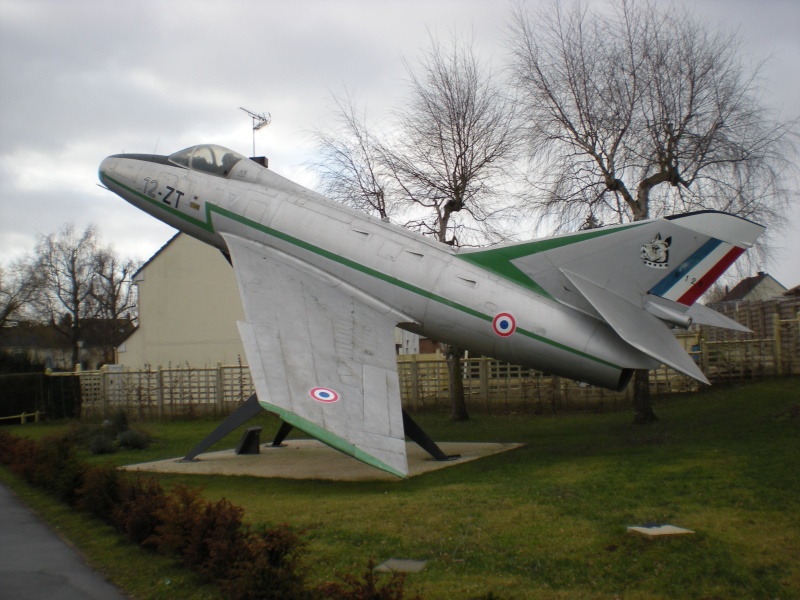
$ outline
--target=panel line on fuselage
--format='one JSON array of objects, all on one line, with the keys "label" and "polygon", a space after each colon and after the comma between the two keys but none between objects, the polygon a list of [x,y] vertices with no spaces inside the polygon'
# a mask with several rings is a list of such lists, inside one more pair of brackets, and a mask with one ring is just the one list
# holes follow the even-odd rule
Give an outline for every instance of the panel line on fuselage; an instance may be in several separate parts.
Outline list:
[{"label": "panel line on fuselage", "polygon": [[[126,191],[167,212],[209,233],[216,233],[212,221],[212,212],[250,228],[308,251],[339,264],[418,295],[445,305],[482,320],[491,323],[494,317],[481,312],[370,268],[280,231],[269,227],[209,202],[205,202],[205,222],[159,202],[103,173],[104,177]],[[623,369],[623,367],[522,328],[517,328],[516,332],[529,338],[575,355],[615,369]]]}]

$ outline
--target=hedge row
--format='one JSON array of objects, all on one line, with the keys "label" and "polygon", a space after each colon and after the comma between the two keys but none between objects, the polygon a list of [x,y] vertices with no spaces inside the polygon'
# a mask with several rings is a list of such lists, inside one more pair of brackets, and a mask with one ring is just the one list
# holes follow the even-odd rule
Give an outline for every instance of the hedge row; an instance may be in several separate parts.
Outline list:
[{"label": "hedge row", "polygon": [[404,597],[402,576],[394,575],[381,587],[373,575],[371,563],[362,579],[347,575],[340,581],[310,588],[304,580],[301,557],[305,545],[299,533],[285,524],[277,527],[253,526],[243,523],[244,510],[225,499],[214,502],[203,500],[199,490],[179,485],[167,493],[155,478],[122,472],[112,465],[89,465],[77,457],[74,445],[66,438],[53,437],[37,442],[0,432],[0,461],[8,465],[10,470],[35,486],[42,488],[59,500],[111,524],[126,539],[147,549],[175,557],[206,580],[219,586],[226,597],[235,600],[295,599],[300,600],[400,600]]}]

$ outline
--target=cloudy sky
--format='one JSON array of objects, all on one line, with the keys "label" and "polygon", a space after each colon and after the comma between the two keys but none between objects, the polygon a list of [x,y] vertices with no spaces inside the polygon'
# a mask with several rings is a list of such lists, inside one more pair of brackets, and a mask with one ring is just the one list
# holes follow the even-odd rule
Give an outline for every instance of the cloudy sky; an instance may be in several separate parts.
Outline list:
[{"label": "cloudy sky", "polygon": [[[508,4],[494,0],[79,0],[0,0],[0,265],[33,250],[38,236],[54,232],[69,220],[81,229],[91,222],[122,255],[146,259],[175,232],[97,186],[97,166],[106,155],[123,152],[169,153],[198,143],[215,142],[250,155],[253,143],[250,120],[238,107],[272,114],[272,125],[256,134],[256,154],[269,156],[271,169],[308,186],[315,181],[304,165],[314,158],[309,131],[325,124],[330,115],[330,93],[352,88],[368,106],[371,114],[379,114],[402,102],[404,72],[400,57],[413,60],[427,44],[429,31],[446,37],[451,31],[472,32],[480,55],[499,68],[504,62]],[[727,28],[739,28],[746,41],[746,59],[770,57],[765,70],[765,101],[786,119],[800,115],[800,0],[692,0],[691,7],[698,15]],[[800,207],[796,203],[786,231],[779,237],[775,263],[763,267],[789,288],[800,283]]]}]

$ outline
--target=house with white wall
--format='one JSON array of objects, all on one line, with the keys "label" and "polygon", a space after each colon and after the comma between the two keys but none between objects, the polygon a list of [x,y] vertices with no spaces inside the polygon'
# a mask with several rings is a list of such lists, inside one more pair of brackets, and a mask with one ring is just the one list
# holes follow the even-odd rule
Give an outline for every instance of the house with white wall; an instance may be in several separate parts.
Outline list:
[{"label": "house with white wall", "polygon": [[247,364],[236,322],[245,319],[233,269],[219,251],[187,235],[177,234],[134,274],[134,282],[138,287],[138,328],[117,350],[116,362],[129,369],[138,369],[148,365],[206,367],[221,362],[226,365]]},{"label": "house with white wall", "polygon": [[768,274],[760,271],[756,276],[744,278],[734,287],[729,290],[726,287],[726,294],[717,302],[726,302],[759,301],[768,300],[781,297],[788,289]]}]

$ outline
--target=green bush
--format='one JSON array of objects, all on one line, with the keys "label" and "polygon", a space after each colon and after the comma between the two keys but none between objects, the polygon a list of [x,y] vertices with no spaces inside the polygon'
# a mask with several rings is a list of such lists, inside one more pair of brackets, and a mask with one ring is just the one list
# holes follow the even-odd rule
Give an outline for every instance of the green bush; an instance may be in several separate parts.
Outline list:
[{"label": "green bush", "polygon": [[110,454],[115,452],[117,448],[116,447],[113,439],[106,433],[99,433],[92,438],[89,445],[89,451],[95,455]]},{"label": "green bush", "polygon": [[132,449],[146,449],[150,442],[147,436],[137,431],[129,429],[118,434],[117,439],[117,443],[122,447]]},{"label": "green bush", "polygon": [[77,497],[77,490],[81,486],[83,473],[87,466],[77,456],[75,448],[62,437],[54,436],[49,436],[34,444],[36,448],[35,455],[36,465],[29,467],[32,474],[31,484],[46,490],[57,499],[74,507]]},{"label": "green bush", "polygon": [[123,410],[117,410],[110,420],[104,424],[107,431],[111,438],[115,438],[122,433],[129,430],[129,427],[127,413]]}]

